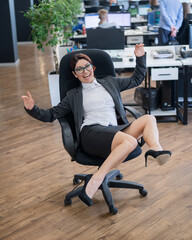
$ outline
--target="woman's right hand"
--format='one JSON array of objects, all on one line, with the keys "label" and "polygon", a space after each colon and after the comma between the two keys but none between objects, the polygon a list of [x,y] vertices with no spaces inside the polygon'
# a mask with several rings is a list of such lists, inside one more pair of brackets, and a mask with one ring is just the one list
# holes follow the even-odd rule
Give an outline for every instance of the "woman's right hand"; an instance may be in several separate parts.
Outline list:
[{"label": "woman's right hand", "polygon": [[134,52],[136,57],[140,57],[144,55],[145,55],[144,46],[144,44],[140,43],[141,44],[136,44],[135,47],[135,51]]},{"label": "woman's right hand", "polygon": [[29,91],[28,90],[27,95],[26,97],[25,95],[21,97],[24,103],[25,108],[29,110],[31,110],[34,106],[34,101]]}]

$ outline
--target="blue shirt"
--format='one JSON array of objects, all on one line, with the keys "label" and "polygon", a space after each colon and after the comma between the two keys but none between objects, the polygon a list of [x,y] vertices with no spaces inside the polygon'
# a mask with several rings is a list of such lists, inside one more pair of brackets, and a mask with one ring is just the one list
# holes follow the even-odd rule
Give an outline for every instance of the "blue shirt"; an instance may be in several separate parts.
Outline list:
[{"label": "blue shirt", "polygon": [[171,26],[174,26],[178,31],[180,27],[181,27],[183,19],[183,7],[181,2],[179,1],[181,0],[160,0],[160,8],[161,12],[160,21],[159,27],[160,27],[169,31],[171,31]]}]

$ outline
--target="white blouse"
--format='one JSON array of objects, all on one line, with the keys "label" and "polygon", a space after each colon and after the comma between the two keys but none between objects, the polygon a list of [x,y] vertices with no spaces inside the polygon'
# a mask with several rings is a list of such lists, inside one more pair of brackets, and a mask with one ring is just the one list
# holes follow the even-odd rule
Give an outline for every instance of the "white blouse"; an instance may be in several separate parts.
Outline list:
[{"label": "white blouse", "polygon": [[84,119],[81,128],[82,129],[84,125],[99,124],[105,126],[112,125],[116,126],[117,125],[117,121],[114,102],[111,96],[100,83],[98,83],[95,78],[95,80],[91,83],[82,83],[83,91],[82,90],[83,96],[83,113]]}]

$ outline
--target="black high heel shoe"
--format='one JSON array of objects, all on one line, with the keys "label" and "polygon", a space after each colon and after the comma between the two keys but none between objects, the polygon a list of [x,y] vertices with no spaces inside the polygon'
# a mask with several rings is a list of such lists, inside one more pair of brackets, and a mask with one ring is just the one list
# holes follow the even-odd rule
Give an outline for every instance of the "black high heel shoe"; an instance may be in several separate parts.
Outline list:
[{"label": "black high heel shoe", "polygon": [[152,156],[153,158],[157,159],[158,164],[161,165],[165,164],[169,159],[172,153],[170,152],[172,151],[164,150],[160,151],[148,150],[145,154],[145,167],[147,167],[147,158],[148,156]]},{"label": "black high heel shoe", "polygon": [[86,194],[85,190],[88,183],[92,176],[92,174],[90,174],[86,176],[84,181],[85,181],[84,185],[81,191],[78,195],[79,199],[88,206],[94,205],[93,204],[92,199]]}]

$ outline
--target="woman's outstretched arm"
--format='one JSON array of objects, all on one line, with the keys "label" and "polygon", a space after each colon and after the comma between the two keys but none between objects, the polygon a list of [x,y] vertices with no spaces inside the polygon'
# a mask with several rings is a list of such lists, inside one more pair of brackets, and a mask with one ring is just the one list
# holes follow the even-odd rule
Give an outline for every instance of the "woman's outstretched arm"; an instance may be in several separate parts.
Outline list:
[{"label": "woman's outstretched arm", "polygon": [[64,117],[65,115],[71,111],[67,98],[64,98],[58,105],[48,109],[41,109],[37,106],[36,106],[33,98],[29,91],[28,90],[27,95],[24,95],[21,97],[24,103],[24,107],[27,113],[34,118],[41,121],[46,122],[52,122],[56,119]]}]

